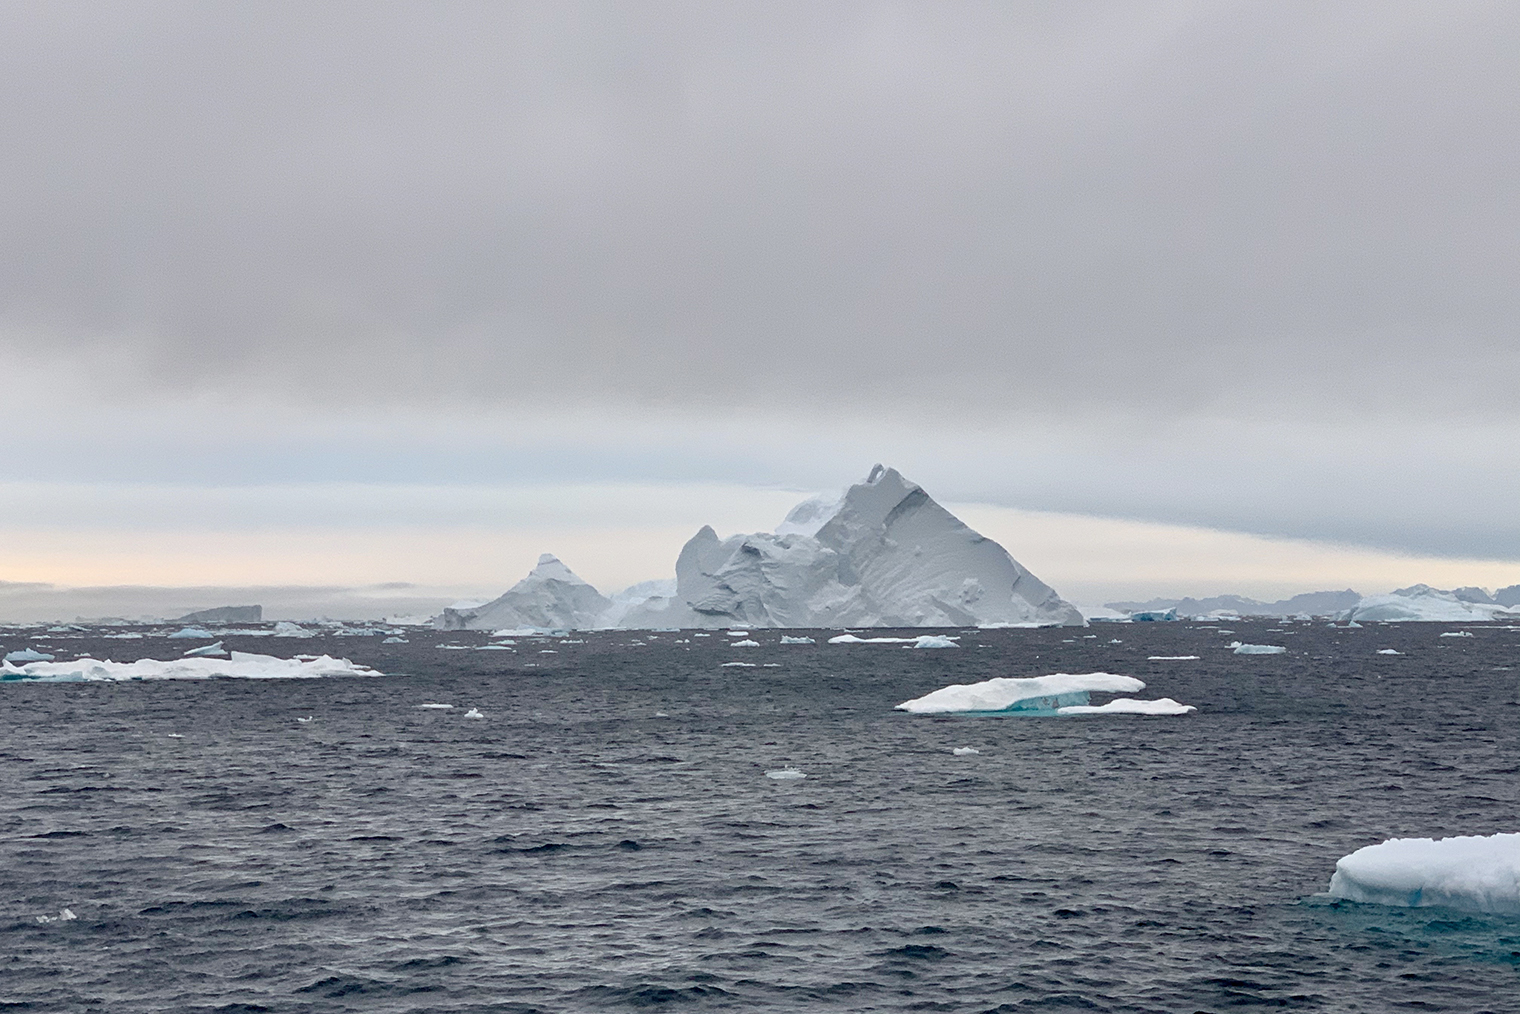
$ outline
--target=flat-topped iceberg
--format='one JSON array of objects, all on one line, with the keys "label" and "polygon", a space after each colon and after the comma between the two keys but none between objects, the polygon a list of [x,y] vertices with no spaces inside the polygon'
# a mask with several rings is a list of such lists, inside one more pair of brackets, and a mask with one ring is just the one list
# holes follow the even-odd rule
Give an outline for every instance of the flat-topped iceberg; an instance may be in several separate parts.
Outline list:
[{"label": "flat-topped iceberg", "polygon": [[1025,678],[998,677],[977,683],[946,686],[922,697],[901,703],[895,708],[916,714],[991,713],[1015,711],[1054,713],[1061,707],[1088,705],[1090,693],[1095,691],[1118,693],[1139,691],[1145,688],[1145,683],[1135,677],[1098,672],[1086,674],[1057,674]]},{"label": "flat-topped iceberg", "polygon": [[349,660],[325,656],[287,659],[252,653],[232,652],[228,658],[192,657],[166,661],[147,659],[126,663],[84,658],[69,662],[34,662],[18,665],[7,662],[0,663],[0,681],[76,682],[227,678],[274,679],[380,675],[377,671]]},{"label": "flat-topped iceberg", "polygon": [[1520,914],[1520,833],[1503,833],[1486,836],[1461,836],[1435,840],[1428,838],[1392,839],[1362,848],[1338,860],[1329,887],[1329,895],[1353,901],[1405,907],[1440,906],[1483,913]]}]

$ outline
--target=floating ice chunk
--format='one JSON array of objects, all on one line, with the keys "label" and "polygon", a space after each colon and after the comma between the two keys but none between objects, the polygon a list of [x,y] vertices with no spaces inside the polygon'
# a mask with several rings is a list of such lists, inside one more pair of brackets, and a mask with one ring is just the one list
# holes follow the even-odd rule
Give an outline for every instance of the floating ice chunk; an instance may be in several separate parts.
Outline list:
[{"label": "floating ice chunk", "polygon": [[1520,914],[1520,833],[1504,833],[1487,836],[1462,836],[1434,840],[1427,838],[1392,839],[1362,848],[1338,860],[1328,889],[1331,896],[1355,901],[1405,907],[1440,906],[1486,913]]},{"label": "floating ice chunk", "polygon": [[186,657],[224,657],[229,653],[224,649],[222,640],[212,644],[187,650],[182,654]]},{"label": "floating ice chunk", "polygon": [[472,707],[463,715],[464,718],[471,719],[484,719],[484,715],[478,708]]},{"label": "floating ice chunk", "polygon": [[1183,705],[1169,698],[1153,700],[1141,700],[1129,698],[1116,698],[1103,705],[1096,706],[1090,705],[1062,706],[1058,709],[1058,713],[1063,716],[1116,714],[1129,714],[1159,716],[1168,715],[1182,715],[1196,710],[1195,706]]},{"label": "floating ice chunk", "polygon": [[296,721],[299,723],[310,723],[314,721],[314,716],[307,716],[305,717],[297,717]]},{"label": "floating ice chunk", "polygon": [[492,643],[478,646],[474,650],[505,651],[513,652],[516,649],[509,645]]},{"label": "floating ice chunk", "polygon": [[1403,653],[1395,649],[1387,648],[1389,649],[1379,649],[1376,654],[1385,655],[1402,655]]},{"label": "floating ice chunk", "polygon": [[0,679],[52,682],[76,682],[171,679],[248,678],[256,679],[309,678],[328,676],[376,676],[378,671],[345,659],[335,659],[325,655],[285,659],[272,656],[232,651],[229,658],[191,657],[167,661],[144,659],[127,664],[85,657],[69,662],[38,661],[16,666],[8,662],[0,663]]},{"label": "floating ice chunk", "polygon": [[905,644],[920,648],[932,648],[959,647],[954,643],[960,635],[920,635],[913,637],[901,637],[883,636],[863,638],[851,633],[846,633],[828,639],[828,644]]},{"label": "floating ice chunk", "polygon": [[380,643],[385,644],[405,644],[410,642],[406,639],[398,636],[391,636],[382,640]]},{"label": "floating ice chunk", "polygon": [[785,645],[816,644],[815,640],[810,637],[798,637],[783,635],[780,640],[781,644]]},{"label": "floating ice chunk", "polygon": [[1474,636],[1470,631],[1462,630],[1464,631],[1454,631],[1442,632],[1437,636],[1444,638],[1470,638]]},{"label": "floating ice chunk", "polygon": [[203,628],[194,626],[188,626],[166,636],[171,639],[211,639],[214,635],[209,631]]},{"label": "floating ice chunk", "polygon": [[919,649],[959,648],[952,637],[940,635],[923,635],[915,639],[913,647]]},{"label": "floating ice chunk", "polygon": [[791,767],[766,772],[766,777],[776,780],[799,780],[806,777],[805,773]]},{"label": "floating ice chunk", "polygon": [[952,749],[952,754],[956,756],[978,755],[980,752],[977,748],[971,747],[957,747]]},{"label": "floating ice chunk", "polygon": [[755,647],[760,646],[758,642],[751,639],[746,639],[744,640],[730,642],[730,647]]},{"label": "floating ice chunk", "polygon": [[275,626],[272,636],[281,637],[307,638],[315,636],[313,632],[295,623],[288,621],[278,621]]},{"label": "floating ice chunk", "polygon": [[746,629],[735,629],[726,631],[727,636],[732,637],[746,637],[749,635],[750,631]]},{"label": "floating ice chunk", "polygon": [[36,916],[37,923],[45,924],[60,921],[71,921],[78,918],[69,908],[62,908],[57,916]]},{"label": "floating ice chunk", "polygon": [[1195,655],[1184,655],[1180,656],[1149,656],[1147,660],[1152,661],[1183,661],[1200,660],[1200,657]]},{"label": "floating ice chunk", "polygon": [[1229,645],[1235,654],[1261,655],[1286,653],[1287,649],[1283,646],[1265,645],[1244,643],[1236,641]]},{"label": "floating ice chunk", "polygon": [[1133,677],[1100,672],[1087,674],[1057,674],[1028,678],[996,678],[973,684],[947,686],[922,697],[899,704],[895,708],[916,714],[979,713],[1018,711],[1054,713],[1058,707],[1088,704],[1089,692],[1132,692],[1144,689],[1145,683]]},{"label": "floating ice chunk", "polygon": [[755,663],[736,661],[732,661],[730,662],[722,663],[721,667],[756,667]]},{"label": "floating ice chunk", "polygon": [[19,662],[23,663],[34,662],[50,662],[54,660],[55,655],[39,652],[31,648],[26,648],[7,653],[4,657],[4,662]]},{"label": "floating ice chunk", "polygon": [[417,706],[419,709],[428,710],[446,710],[453,709],[454,705],[447,703],[425,703]]},{"label": "floating ice chunk", "polygon": [[135,632],[126,632],[120,633],[103,635],[103,639],[143,639],[143,634]]}]

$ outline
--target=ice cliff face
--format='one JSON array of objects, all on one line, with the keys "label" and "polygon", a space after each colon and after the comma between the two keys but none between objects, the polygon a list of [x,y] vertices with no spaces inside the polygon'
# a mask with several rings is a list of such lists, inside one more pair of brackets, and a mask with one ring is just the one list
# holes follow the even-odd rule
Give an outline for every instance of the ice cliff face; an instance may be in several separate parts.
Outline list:
[{"label": "ice cliff face", "polygon": [[576,575],[553,555],[544,554],[527,577],[493,601],[469,609],[449,608],[433,621],[436,627],[447,630],[516,628],[569,629],[597,627],[613,603]]},{"label": "ice cliff face", "polygon": [[863,482],[853,485],[836,501],[808,500],[793,510],[775,532],[720,538],[706,526],[685,545],[676,563],[677,585],[675,596],[628,611],[622,626],[716,627],[737,624],[768,627],[1039,625],[1083,624],[1079,612],[1015,561],[1000,545],[972,530],[897,472],[877,465]]}]

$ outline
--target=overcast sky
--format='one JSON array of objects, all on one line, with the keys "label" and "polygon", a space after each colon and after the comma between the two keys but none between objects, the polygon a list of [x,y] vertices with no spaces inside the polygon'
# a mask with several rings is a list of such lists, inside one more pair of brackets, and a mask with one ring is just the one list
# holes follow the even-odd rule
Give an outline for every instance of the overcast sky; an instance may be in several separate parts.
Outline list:
[{"label": "overcast sky", "polygon": [[[111,532],[224,532],[512,530],[525,543],[556,529],[507,505],[483,519],[480,497],[528,498],[553,517],[605,507],[582,526],[645,540],[629,560],[663,555],[705,488],[720,528],[770,511],[776,491],[839,487],[885,459],[947,501],[1333,543],[1415,560],[1520,561],[1520,6],[1508,3],[691,3],[88,3],[0,5],[0,363],[9,395],[0,465],[0,551],[30,550],[22,580],[91,580],[74,565]],[[631,522],[605,490],[633,486],[687,501]],[[1155,592],[1231,591],[1227,566]],[[233,574],[240,549],[212,540],[197,552]],[[587,561],[577,569],[633,578],[639,566]],[[378,562],[415,571],[415,553]]]}]

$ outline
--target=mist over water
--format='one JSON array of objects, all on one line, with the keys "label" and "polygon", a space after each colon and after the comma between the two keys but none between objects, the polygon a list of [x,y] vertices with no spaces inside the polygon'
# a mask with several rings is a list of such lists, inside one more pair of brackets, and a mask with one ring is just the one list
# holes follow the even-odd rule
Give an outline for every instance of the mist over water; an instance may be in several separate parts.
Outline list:
[{"label": "mist over water", "polygon": [[[733,648],[722,635],[621,632],[516,640],[513,651],[475,651],[487,634],[410,632],[407,645],[333,636],[272,648],[269,639],[226,637],[229,649],[343,655],[390,675],[309,680],[0,685],[0,1001],[20,1010],[394,1011],[749,1010],[1111,1011],[1218,1010],[1246,1005],[1345,1011],[1517,1009],[1520,921],[1430,909],[1388,909],[1319,899],[1339,856],[1386,837],[1512,832],[1520,788],[1520,634],[1498,626],[1443,640],[1434,624],[1348,629],[1244,622],[1222,630],[1184,623],[962,633],[960,650],[920,651],[876,645],[779,645],[780,631],[756,632],[759,647]],[[1091,670],[1127,674],[1200,711],[1180,718],[974,719],[907,716],[892,706],[952,682]],[[56,637],[59,656],[166,657],[166,642]],[[1232,640],[1288,646],[1283,656],[1235,656]],[[806,778],[766,778],[791,767]]]}]

